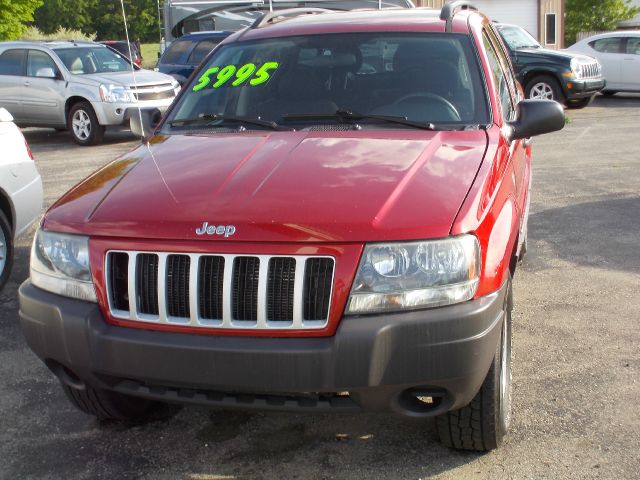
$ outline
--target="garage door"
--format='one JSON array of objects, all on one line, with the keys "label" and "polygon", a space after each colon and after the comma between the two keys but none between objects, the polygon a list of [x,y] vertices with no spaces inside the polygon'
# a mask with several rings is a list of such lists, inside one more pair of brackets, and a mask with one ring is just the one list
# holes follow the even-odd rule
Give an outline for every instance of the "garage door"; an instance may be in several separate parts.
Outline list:
[{"label": "garage door", "polygon": [[475,0],[471,2],[483,12],[488,15],[490,19],[499,21],[503,23],[507,23],[519,25],[527,30],[536,38],[538,38],[538,0]]}]

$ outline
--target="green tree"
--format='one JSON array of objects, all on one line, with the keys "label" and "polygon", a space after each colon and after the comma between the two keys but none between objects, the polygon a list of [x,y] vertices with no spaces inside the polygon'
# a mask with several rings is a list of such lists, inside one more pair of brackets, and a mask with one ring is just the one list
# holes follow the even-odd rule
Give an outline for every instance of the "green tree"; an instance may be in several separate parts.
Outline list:
[{"label": "green tree", "polygon": [[575,44],[578,32],[587,31],[604,31],[615,30],[618,22],[623,20],[627,20],[633,17],[640,12],[640,8],[631,6],[628,0],[566,0],[565,7],[566,14],[565,19],[565,41],[567,45]]},{"label": "green tree", "polygon": [[0,40],[11,40],[19,38],[22,33],[26,30],[26,24],[32,21],[34,11],[42,4],[42,0],[0,0]]},{"label": "green tree", "polygon": [[88,33],[96,31],[93,27],[92,8],[95,6],[96,0],[46,0],[42,6],[35,11],[34,18],[34,23],[42,32],[50,34],[58,31],[60,27],[68,29],[76,29]]}]

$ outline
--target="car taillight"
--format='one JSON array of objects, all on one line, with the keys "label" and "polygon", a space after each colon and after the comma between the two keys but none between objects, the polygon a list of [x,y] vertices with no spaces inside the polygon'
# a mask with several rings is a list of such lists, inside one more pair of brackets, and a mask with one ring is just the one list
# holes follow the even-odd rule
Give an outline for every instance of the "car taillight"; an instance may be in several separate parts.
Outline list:
[{"label": "car taillight", "polygon": [[26,139],[24,140],[26,149],[29,157],[33,162],[34,158],[34,157],[30,148],[26,140]]}]

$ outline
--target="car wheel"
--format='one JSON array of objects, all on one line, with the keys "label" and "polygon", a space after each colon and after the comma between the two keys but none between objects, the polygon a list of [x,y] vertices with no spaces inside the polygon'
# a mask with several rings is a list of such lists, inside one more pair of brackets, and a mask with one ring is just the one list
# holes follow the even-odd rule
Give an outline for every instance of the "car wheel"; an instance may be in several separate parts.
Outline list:
[{"label": "car wheel", "polygon": [[541,75],[533,78],[528,82],[525,88],[526,96],[529,99],[541,99],[554,100],[560,103],[564,102],[564,96],[559,84],[553,77],[546,75]]},{"label": "car wheel", "polygon": [[79,102],[74,105],[69,112],[68,123],[73,139],[79,144],[83,146],[93,145],[101,142],[104,135],[105,128],[99,124],[98,120],[92,107],[88,102]]},{"label": "car wheel", "polygon": [[511,277],[509,276],[503,309],[501,334],[490,369],[478,393],[468,405],[458,410],[445,413],[436,418],[437,429],[442,443],[448,447],[457,449],[484,452],[497,448],[502,442],[509,428],[511,417],[511,336],[512,326],[511,311],[513,306]]},{"label": "car wheel", "polygon": [[87,386],[82,389],[73,388],[62,383],[62,387],[68,399],[76,408],[101,420],[128,420],[141,419],[155,407],[157,403],[150,400],[130,396],[107,390],[97,389]]},{"label": "car wheel", "polygon": [[594,97],[594,96],[584,98],[575,100],[569,100],[566,104],[568,109],[581,109],[587,107],[592,101]]},{"label": "car wheel", "polygon": [[619,92],[611,90],[610,90],[607,90],[599,92],[605,96],[612,96]]},{"label": "car wheel", "polygon": [[0,291],[9,279],[13,263],[13,246],[12,231],[9,223],[6,217],[2,211],[0,211]]}]

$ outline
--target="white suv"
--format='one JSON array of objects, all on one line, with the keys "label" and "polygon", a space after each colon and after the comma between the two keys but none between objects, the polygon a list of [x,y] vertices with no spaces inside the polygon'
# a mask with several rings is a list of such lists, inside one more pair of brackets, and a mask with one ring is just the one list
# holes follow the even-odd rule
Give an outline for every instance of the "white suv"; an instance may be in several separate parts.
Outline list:
[{"label": "white suv", "polygon": [[23,135],[14,123],[11,115],[5,108],[0,108],[0,175],[0,290],[4,286],[10,274],[13,260],[13,241],[23,232],[40,216],[42,205],[43,194],[41,178],[36,168],[31,152]]},{"label": "white suv", "polygon": [[90,145],[98,143],[102,140],[106,126],[128,126],[130,117],[138,112],[139,108],[158,109],[162,112],[168,108],[180,89],[178,82],[170,76],[132,66],[130,62],[117,52],[103,45],[91,42],[4,42],[0,43],[0,107],[7,108],[19,126],[36,126],[69,129],[75,141],[81,145]]}]

